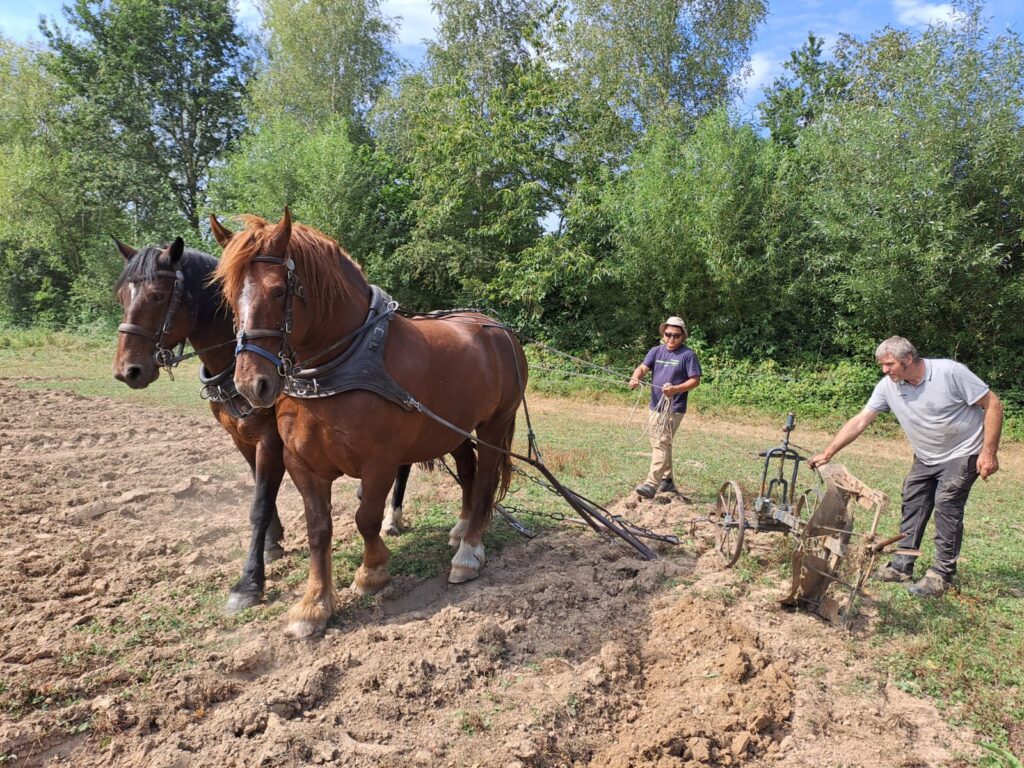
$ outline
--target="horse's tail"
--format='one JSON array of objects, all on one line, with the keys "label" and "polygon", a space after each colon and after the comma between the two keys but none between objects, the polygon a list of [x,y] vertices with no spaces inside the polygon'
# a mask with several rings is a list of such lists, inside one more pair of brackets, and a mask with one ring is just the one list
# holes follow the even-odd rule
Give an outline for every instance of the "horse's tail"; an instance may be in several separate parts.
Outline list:
[{"label": "horse's tail", "polygon": [[498,483],[495,496],[494,503],[500,502],[507,493],[512,480],[513,466],[512,458],[508,453],[511,449],[515,428],[516,418],[514,414],[506,430],[497,445],[505,451],[499,457],[498,470]]}]

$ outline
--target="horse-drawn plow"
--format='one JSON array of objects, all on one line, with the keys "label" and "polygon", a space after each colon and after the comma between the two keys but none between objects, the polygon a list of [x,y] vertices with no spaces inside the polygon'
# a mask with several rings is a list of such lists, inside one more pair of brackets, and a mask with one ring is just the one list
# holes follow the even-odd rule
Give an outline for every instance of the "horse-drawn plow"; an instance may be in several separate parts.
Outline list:
[{"label": "horse-drawn plow", "polygon": [[[789,593],[779,601],[782,605],[809,611],[841,626],[847,626],[856,611],[856,603],[879,555],[904,537],[902,533],[886,539],[878,539],[878,525],[889,504],[888,495],[871,488],[853,475],[842,465],[827,465],[814,472],[816,484],[797,493],[800,465],[807,460],[790,442],[790,434],[795,427],[795,416],[790,412],[783,428],[784,438],[778,446],[758,452],[763,461],[760,489],[750,508],[746,507],[740,483],[729,479],[720,487],[714,512],[691,521],[691,535],[699,522],[709,522],[715,525],[716,547],[727,568],[734,566],[743,552],[747,533],[780,532],[792,536],[795,541],[791,562],[792,583]],[[857,508],[867,510],[871,521],[866,532],[854,530]]]},{"label": "horse-drawn plow", "polygon": [[[490,520],[490,511],[507,488],[514,464],[527,465],[536,475],[532,479],[562,498],[581,520],[598,534],[628,545],[645,561],[658,557],[649,542],[679,544],[676,535],[659,534],[613,513],[562,483],[545,464],[526,407],[527,360],[522,345],[532,340],[478,310],[456,309],[420,314],[406,311],[379,288],[366,282],[363,272],[337,244],[314,230],[296,224],[295,237],[289,212],[275,226],[254,216],[237,236],[211,217],[212,231],[225,250],[219,263],[202,253],[187,256],[180,238],[166,249],[149,249],[147,260],[118,243],[126,261],[118,292],[125,306],[117,370],[129,386],[143,386],[185,357],[181,351],[185,336],[201,340],[204,365],[222,372],[215,388],[207,377],[203,392],[209,397],[215,390],[227,404],[244,398],[252,408],[240,409],[221,405],[238,446],[238,421],[251,433],[256,411],[268,422],[264,443],[275,450],[274,472],[264,479],[247,442],[243,451],[257,475],[250,557],[227,605],[232,609],[250,607],[262,599],[267,537],[276,516],[274,500],[283,470],[282,445],[294,459],[288,471],[302,492],[308,527],[310,518],[329,533],[330,525],[330,484],[339,475],[360,476],[365,492],[355,515],[365,548],[355,587],[363,593],[375,593],[389,583],[388,552],[378,533],[391,526],[377,522],[398,467],[451,454],[464,493],[460,520],[450,533],[450,542],[458,546],[449,579],[453,584],[476,578],[486,559],[481,538]],[[776,531],[791,534],[797,543],[793,555],[793,586],[783,603],[814,611],[833,621],[847,622],[877,553],[892,542],[877,542],[877,522],[888,503],[884,495],[872,490],[841,468],[817,475],[817,486],[796,493],[800,464],[807,460],[788,444],[795,419],[790,415],[781,445],[759,454],[764,458],[761,487],[751,510],[746,510],[740,484],[727,480],[719,492],[715,513],[699,519],[716,523],[716,544],[728,567],[740,557],[747,532]],[[290,628],[300,637],[321,631],[337,604],[329,567],[330,535],[309,539],[315,567],[300,605],[293,606]],[[179,305],[189,304],[187,285],[209,284],[211,275],[224,285],[219,306],[240,304],[248,326],[239,326],[238,315],[220,315],[217,333],[187,326]],[[174,280],[170,301],[165,307],[140,302],[137,282]],[[276,430],[274,407],[287,394],[290,446]],[[528,437],[525,455],[511,450],[516,420],[520,408],[525,416]],[[858,504],[874,512],[869,532],[855,532],[853,510]],[[527,536],[532,533],[499,504],[498,514]],[[303,429],[294,424],[344,423],[344,430]],[[331,296],[348,295],[345,317],[337,316]],[[256,309],[250,304],[252,284],[266,284]],[[388,363],[383,350],[389,344],[403,351]],[[227,329],[238,325],[233,356]],[[201,266],[205,279],[198,281],[185,273]],[[152,342],[156,350],[150,361],[143,350]],[[399,408],[381,408],[380,397]],[[230,392],[223,391],[229,377],[235,383]],[[481,360],[500,361],[500,365],[480,365]],[[172,340],[180,345],[177,354],[170,351]]]}]

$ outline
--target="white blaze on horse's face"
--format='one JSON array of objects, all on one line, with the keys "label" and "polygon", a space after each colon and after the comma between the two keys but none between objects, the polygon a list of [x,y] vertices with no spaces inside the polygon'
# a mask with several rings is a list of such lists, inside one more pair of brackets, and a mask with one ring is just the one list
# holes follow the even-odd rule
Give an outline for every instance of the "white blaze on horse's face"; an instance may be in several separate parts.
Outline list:
[{"label": "white blaze on horse's face", "polygon": [[243,283],[243,288],[238,301],[237,315],[240,329],[248,329],[250,322],[250,317],[253,291],[254,293],[253,278],[251,273],[247,273]]}]

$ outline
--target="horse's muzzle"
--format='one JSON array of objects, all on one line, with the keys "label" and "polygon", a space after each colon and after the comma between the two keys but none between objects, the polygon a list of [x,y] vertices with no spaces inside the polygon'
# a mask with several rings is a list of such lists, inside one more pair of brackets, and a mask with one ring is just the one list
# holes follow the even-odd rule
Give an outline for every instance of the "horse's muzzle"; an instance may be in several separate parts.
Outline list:
[{"label": "horse's muzzle", "polygon": [[136,364],[130,364],[115,370],[114,375],[115,379],[121,381],[134,389],[140,389],[145,388],[159,377],[159,370],[154,366],[147,372],[143,366]]},{"label": "horse's muzzle", "polygon": [[268,408],[274,405],[282,387],[282,380],[278,375],[274,377],[258,374],[245,381],[239,381],[236,376],[235,384],[238,391],[255,408]]}]

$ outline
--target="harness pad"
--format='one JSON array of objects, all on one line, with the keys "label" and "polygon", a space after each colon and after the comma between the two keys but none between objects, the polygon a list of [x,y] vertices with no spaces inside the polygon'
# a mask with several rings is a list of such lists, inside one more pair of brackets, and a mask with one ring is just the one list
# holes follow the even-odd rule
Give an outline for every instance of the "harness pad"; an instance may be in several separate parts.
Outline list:
[{"label": "harness pad", "polygon": [[395,313],[395,305],[390,296],[376,285],[371,285],[371,302],[364,329],[344,352],[319,366],[298,371],[287,378],[283,390],[288,396],[300,399],[314,399],[327,397],[357,389],[371,391],[409,411],[415,410],[416,400],[411,394],[397,383],[385,369],[383,354],[391,322]]}]

